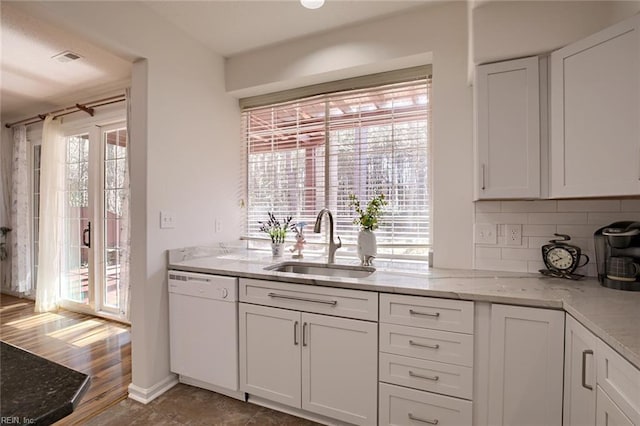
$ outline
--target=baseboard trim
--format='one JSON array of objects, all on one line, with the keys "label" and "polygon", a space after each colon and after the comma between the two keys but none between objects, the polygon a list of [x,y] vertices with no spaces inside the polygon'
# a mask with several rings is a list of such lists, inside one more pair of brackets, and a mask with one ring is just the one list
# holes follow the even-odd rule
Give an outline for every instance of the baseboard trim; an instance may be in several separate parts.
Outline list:
[{"label": "baseboard trim", "polygon": [[178,379],[175,374],[171,374],[161,381],[149,388],[144,388],[137,386],[132,383],[128,386],[128,397],[133,400],[143,404],[147,404],[167,391],[177,384],[178,384]]}]

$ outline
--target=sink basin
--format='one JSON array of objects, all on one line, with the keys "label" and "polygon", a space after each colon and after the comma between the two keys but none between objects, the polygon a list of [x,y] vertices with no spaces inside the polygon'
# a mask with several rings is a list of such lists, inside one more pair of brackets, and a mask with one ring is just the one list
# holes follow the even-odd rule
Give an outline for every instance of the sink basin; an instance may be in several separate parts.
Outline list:
[{"label": "sink basin", "polygon": [[293,262],[283,262],[269,266],[263,269],[281,272],[285,272],[309,275],[319,275],[332,277],[363,278],[370,276],[376,269],[373,267],[317,263]]}]

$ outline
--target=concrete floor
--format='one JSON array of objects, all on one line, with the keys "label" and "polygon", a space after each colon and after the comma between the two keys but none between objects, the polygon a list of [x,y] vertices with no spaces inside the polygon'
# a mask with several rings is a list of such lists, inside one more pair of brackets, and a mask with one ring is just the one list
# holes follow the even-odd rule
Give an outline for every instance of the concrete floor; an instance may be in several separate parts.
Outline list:
[{"label": "concrete floor", "polygon": [[84,425],[95,426],[148,425],[160,426],[165,425],[219,425],[230,426],[251,425],[314,426],[319,424],[310,421],[272,410],[267,408],[233,399],[213,392],[182,384],[178,384],[163,395],[146,405],[127,399],[120,402],[87,421]]}]

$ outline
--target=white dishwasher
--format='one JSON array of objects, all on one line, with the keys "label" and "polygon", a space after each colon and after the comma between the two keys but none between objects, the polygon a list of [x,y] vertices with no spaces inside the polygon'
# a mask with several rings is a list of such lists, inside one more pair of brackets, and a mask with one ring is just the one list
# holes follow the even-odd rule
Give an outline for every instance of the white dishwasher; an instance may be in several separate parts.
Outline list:
[{"label": "white dishwasher", "polygon": [[170,355],[171,371],[178,374],[180,382],[211,390],[240,399],[245,400],[244,392],[239,392],[238,347],[238,278],[169,270],[168,275],[170,335]]}]

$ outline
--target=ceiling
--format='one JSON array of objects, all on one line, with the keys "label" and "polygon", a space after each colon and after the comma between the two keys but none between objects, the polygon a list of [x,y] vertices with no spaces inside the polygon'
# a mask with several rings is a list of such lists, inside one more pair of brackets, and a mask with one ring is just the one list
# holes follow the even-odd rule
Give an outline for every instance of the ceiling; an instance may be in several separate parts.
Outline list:
[{"label": "ceiling", "polygon": [[[0,60],[1,67],[0,94],[2,120],[12,121],[84,100],[125,86],[130,76],[131,63],[89,42],[71,31],[42,20],[29,12],[29,7],[39,2],[11,2],[3,1],[1,11],[2,52]],[[143,3],[161,17],[222,56],[228,57],[269,45],[362,22],[425,5],[434,0],[327,0],[322,8],[313,11],[303,8],[297,0],[210,0],[206,1],[143,1]],[[65,63],[55,61],[52,56],[69,49],[83,57],[79,60]],[[126,9],[131,2],[122,0],[117,6]]]},{"label": "ceiling", "polygon": [[258,48],[311,34],[328,31],[387,15],[401,12],[407,9],[424,5],[434,0],[326,0],[325,5],[319,9],[311,10],[302,7],[298,0],[221,0],[216,1],[145,1],[144,3],[166,19],[196,39],[202,42],[215,52],[227,57]]}]

